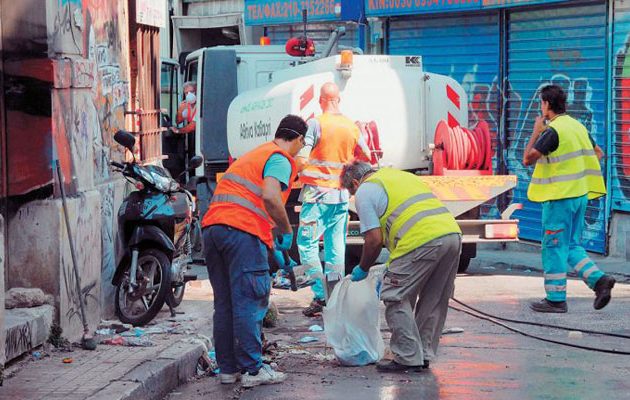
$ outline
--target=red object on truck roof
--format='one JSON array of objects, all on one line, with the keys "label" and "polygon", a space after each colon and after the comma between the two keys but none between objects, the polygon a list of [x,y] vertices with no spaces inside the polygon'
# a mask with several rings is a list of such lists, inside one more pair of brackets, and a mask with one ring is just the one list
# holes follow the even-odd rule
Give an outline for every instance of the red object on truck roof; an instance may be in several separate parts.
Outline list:
[{"label": "red object on truck roof", "polygon": [[287,54],[291,56],[299,57],[310,56],[315,56],[315,46],[313,40],[308,38],[302,37],[294,37],[289,39],[286,43],[285,48]]}]

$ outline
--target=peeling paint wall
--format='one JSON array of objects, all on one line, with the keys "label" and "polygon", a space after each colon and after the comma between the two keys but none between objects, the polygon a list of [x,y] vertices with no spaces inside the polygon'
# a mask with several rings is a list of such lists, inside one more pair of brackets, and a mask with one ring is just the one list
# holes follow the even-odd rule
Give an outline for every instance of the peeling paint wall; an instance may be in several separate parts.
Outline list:
[{"label": "peeling paint wall", "polygon": [[2,381],[2,377],[3,367],[6,361],[5,336],[5,315],[4,317],[5,310],[4,306],[5,298],[5,280],[3,279],[5,270],[5,230],[4,219],[0,214],[0,279],[0,303],[0,381]]},{"label": "peeling paint wall", "polygon": [[[116,130],[127,128],[124,109],[130,109],[129,22],[127,1],[92,0],[1,0],[4,50],[5,96],[12,99],[7,105],[7,126],[9,191],[8,234],[9,257],[7,269],[8,287],[38,287],[55,296],[57,318],[68,337],[77,337],[82,331],[78,312],[79,298],[83,298],[88,306],[88,314],[93,322],[113,314],[114,292],[110,282],[116,265],[116,215],[125,193],[125,184],[120,175],[110,173],[109,161],[123,159],[122,148],[112,140]],[[69,203],[71,224],[81,277],[80,292],[76,287],[54,165],[58,158]]]}]

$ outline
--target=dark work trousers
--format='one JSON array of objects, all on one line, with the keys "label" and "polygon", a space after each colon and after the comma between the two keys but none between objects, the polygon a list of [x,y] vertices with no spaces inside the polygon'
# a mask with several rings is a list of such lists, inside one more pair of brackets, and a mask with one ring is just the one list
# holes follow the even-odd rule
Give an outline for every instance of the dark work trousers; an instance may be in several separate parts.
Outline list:
[{"label": "dark work trousers", "polygon": [[234,228],[223,225],[214,225],[203,229],[203,233],[208,274],[214,295],[213,337],[218,364],[222,374],[241,372],[255,373],[262,367],[262,344],[261,340],[262,322],[268,308],[271,283],[267,258],[267,248],[264,243],[254,236]]}]

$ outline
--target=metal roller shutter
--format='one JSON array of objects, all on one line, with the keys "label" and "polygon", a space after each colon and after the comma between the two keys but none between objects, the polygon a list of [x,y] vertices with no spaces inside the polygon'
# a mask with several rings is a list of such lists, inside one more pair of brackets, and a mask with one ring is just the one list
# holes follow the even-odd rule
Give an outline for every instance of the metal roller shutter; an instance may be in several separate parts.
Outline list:
[{"label": "metal roller shutter", "polygon": [[[520,238],[540,241],[542,236],[540,204],[527,201],[527,189],[533,169],[524,167],[521,162],[524,149],[531,135],[535,118],[539,113],[538,89],[546,84],[555,83],[564,87],[568,94],[569,113],[584,124],[602,148],[606,148],[607,111],[606,36],[606,4],[602,2],[560,7],[510,12],[508,24],[507,57],[507,86],[508,100],[506,108],[506,125],[509,145],[506,160],[510,174],[518,175],[518,184],[513,193],[514,201],[524,203],[524,209],[514,214],[520,221]],[[605,252],[607,222],[604,198],[589,203],[586,218],[586,227],[583,237],[583,245],[590,251]]]},{"label": "metal roller shutter", "polygon": [[[499,24],[498,12],[487,14],[472,14],[468,15],[394,19],[390,21],[388,35],[388,53],[395,55],[422,55],[423,70],[449,76],[460,82],[468,94],[469,108],[469,126],[474,127],[478,121],[483,120],[488,123],[493,139],[493,168],[497,172],[497,155],[502,147],[498,134],[499,126],[498,103],[498,82],[500,57]],[[481,215],[491,217],[499,217],[494,200],[481,207]]]},{"label": "metal roller shutter", "polygon": [[388,53],[394,55],[422,55],[423,67],[425,71],[450,76],[462,84],[468,94],[469,106],[469,121],[472,127],[479,120],[484,120],[489,124],[494,140],[494,148],[496,156],[498,123],[497,83],[499,72],[500,51],[498,14],[494,13],[487,15],[453,16],[407,19],[392,19],[389,25],[388,42]]},{"label": "metal roller shutter", "polygon": [[612,198],[612,209],[630,212],[630,1],[624,0],[616,0],[614,4],[613,31],[613,86],[612,90],[613,102],[613,120],[611,164],[612,172],[610,186],[610,194]]}]

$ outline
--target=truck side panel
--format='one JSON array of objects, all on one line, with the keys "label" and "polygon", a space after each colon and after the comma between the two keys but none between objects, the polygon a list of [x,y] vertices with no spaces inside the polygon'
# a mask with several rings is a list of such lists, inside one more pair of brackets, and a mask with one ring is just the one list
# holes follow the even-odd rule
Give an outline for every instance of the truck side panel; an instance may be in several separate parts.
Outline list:
[{"label": "truck side panel", "polygon": [[202,100],[201,115],[199,116],[201,132],[201,148],[204,158],[207,163],[225,162],[229,157],[227,142],[227,122],[226,117],[230,103],[238,95],[237,78],[237,59],[235,50],[227,50],[204,51],[202,90]]}]

